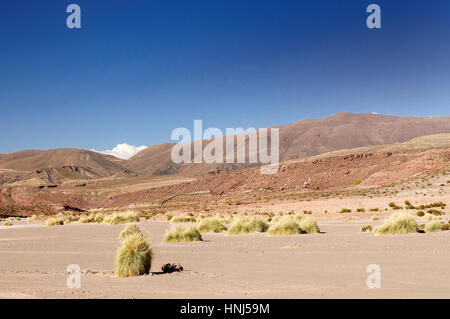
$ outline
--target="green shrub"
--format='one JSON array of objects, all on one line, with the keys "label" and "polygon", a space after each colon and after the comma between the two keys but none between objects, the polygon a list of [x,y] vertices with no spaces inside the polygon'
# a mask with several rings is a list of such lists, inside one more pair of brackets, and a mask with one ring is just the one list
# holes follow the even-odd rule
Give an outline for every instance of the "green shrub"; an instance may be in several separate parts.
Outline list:
[{"label": "green shrub", "polygon": [[211,232],[219,233],[223,231],[226,231],[227,229],[218,219],[211,217],[207,217],[209,218],[204,218],[199,221],[197,227],[197,228],[200,233],[204,233]]},{"label": "green shrub", "polygon": [[320,230],[315,220],[309,217],[308,217],[300,223],[300,228],[302,232],[308,234],[319,233],[320,231]]},{"label": "green shrub", "polygon": [[132,234],[127,236],[123,242],[117,253],[115,263],[115,276],[120,277],[129,277],[147,274],[150,272],[152,257],[152,251],[150,246],[142,235],[138,234]]},{"label": "green shrub", "polygon": [[9,220],[5,220],[7,221],[4,221],[2,225],[5,226],[13,226],[13,225]]},{"label": "green shrub", "polygon": [[173,227],[166,233],[166,234],[163,241],[167,243],[177,243],[197,241],[201,241],[203,240],[201,235],[195,226],[191,225],[181,225]]},{"label": "green shrub", "polygon": [[358,179],[354,181],[354,185],[356,186],[360,184],[361,184],[362,180],[360,179]]},{"label": "green shrub", "polygon": [[376,235],[402,234],[414,233],[418,232],[418,226],[416,221],[409,214],[403,213],[395,213],[390,216],[388,221],[374,229]]},{"label": "green shrub", "polygon": [[365,209],[363,208],[359,208],[358,207],[357,212],[365,212]]},{"label": "green shrub", "polygon": [[416,214],[417,216],[422,217],[426,214],[422,211],[418,211]]},{"label": "green shrub", "polygon": [[352,211],[352,210],[347,208],[343,208],[339,213],[351,213]]},{"label": "green shrub", "polygon": [[268,228],[267,235],[270,236],[288,236],[295,235],[303,233],[302,232],[298,224],[297,223],[295,218],[290,215],[289,216],[285,216],[278,221],[278,222]]},{"label": "green shrub", "polygon": [[268,228],[268,224],[261,219],[257,217],[253,216],[242,216],[244,217],[239,217],[233,220],[229,229],[228,230],[228,235],[234,235],[247,234],[257,232],[265,232]]}]

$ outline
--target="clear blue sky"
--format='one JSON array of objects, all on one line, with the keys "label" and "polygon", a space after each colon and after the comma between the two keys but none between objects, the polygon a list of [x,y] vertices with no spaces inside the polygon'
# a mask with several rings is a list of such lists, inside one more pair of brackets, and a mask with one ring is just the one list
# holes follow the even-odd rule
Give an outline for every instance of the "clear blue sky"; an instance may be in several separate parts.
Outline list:
[{"label": "clear blue sky", "polygon": [[[372,1],[358,0],[303,1],[225,0],[186,1],[120,0],[61,0],[47,1],[3,0],[0,5],[0,124],[1,128],[0,153],[29,149],[43,149],[69,147],[103,150],[123,142],[135,145],[148,145],[169,141],[171,130],[180,126],[192,128],[194,119],[204,119],[204,126],[227,127],[262,127],[285,124],[307,118],[318,118],[342,111],[360,113],[373,112],[409,116],[450,115],[450,0],[419,1],[407,0]],[[382,11],[382,29],[372,31],[366,27],[366,6],[371,3],[380,4]],[[82,11],[82,30],[71,30],[66,27],[66,6],[71,3],[79,4]]]}]

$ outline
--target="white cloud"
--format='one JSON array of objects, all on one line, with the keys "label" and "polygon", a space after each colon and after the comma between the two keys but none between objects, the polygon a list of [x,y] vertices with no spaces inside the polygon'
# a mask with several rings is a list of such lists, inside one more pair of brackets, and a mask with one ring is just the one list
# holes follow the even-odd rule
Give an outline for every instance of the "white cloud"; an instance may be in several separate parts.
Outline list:
[{"label": "white cloud", "polygon": [[92,150],[92,151],[100,153],[114,156],[121,159],[128,159],[140,151],[148,147],[146,146],[141,146],[137,147],[133,145],[130,145],[126,143],[123,143],[116,146],[111,150],[100,151]]},{"label": "white cloud", "polygon": [[377,112],[371,112],[371,114],[376,115],[380,114]]}]

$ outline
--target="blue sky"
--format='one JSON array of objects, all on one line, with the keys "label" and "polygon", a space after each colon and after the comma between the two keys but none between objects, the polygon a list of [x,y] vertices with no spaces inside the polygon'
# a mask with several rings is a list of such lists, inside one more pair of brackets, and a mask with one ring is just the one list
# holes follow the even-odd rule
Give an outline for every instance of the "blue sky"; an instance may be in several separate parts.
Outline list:
[{"label": "blue sky", "polygon": [[[149,145],[169,141],[171,130],[180,126],[192,129],[194,119],[203,119],[204,126],[225,127],[261,127],[286,124],[306,118],[318,118],[342,111],[360,113],[374,112],[406,116],[428,116],[449,115],[450,85],[450,0],[421,1],[339,0],[321,1],[207,0],[203,1],[97,0],[45,1],[4,0],[0,7],[0,91],[1,125],[0,154],[25,149],[45,149],[65,147],[104,150],[124,142],[134,145]],[[373,30],[366,28],[366,6],[371,3],[380,4],[382,12],[382,29]],[[82,28],[78,30],[66,28],[66,8],[72,2],[81,6]]]}]

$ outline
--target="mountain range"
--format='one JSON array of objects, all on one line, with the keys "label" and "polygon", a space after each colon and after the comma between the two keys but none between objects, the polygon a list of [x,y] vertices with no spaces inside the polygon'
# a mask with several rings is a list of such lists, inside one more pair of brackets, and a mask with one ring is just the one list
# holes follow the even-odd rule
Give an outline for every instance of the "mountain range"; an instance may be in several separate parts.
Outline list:
[{"label": "mountain range", "polygon": [[[171,158],[171,150],[175,143],[165,143],[151,146],[139,152],[126,161],[113,156],[80,149],[28,150],[6,154],[0,154],[0,183],[9,183],[27,180],[40,183],[44,180],[49,183],[55,183],[67,180],[89,180],[105,178],[113,179],[127,177],[165,175],[173,174],[192,175],[204,175],[251,166],[251,164],[174,164]],[[307,119],[286,125],[278,126],[280,135],[280,162],[285,162],[345,149],[386,144],[401,143],[422,136],[450,133],[450,117],[402,117],[377,114],[363,114],[339,113],[328,117],[319,119]],[[210,141],[203,141],[204,146]]]}]

